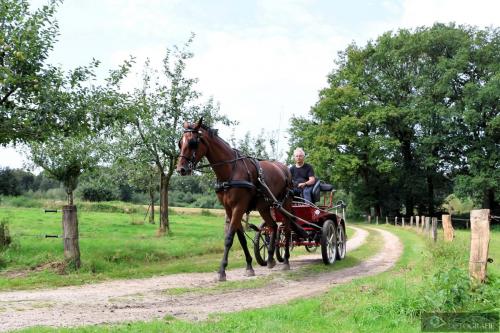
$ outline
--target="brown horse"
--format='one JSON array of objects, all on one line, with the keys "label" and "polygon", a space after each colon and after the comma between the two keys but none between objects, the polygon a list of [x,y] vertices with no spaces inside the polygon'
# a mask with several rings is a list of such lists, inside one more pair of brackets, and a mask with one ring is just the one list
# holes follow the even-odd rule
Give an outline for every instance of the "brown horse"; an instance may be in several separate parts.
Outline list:
[{"label": "brown horse", "polygon": [[[291,175],[287,167],[281,163],[272,161],[258,161],[251,157],[243,156],[217,135],[217,130],[212,129],[202,123],[202,118],[195,124],[184,123],[184,134],[179,142],[180,154],[177,166],[177,170],[180,175],[190,175],[195,168],[197,164],[205,155],[217,178],[216,192],[219,200],[224,207],[229,223],[226,234],[224,252],[219,271],[219,281],[226,281],[226,275],[225,270],[228,264],[228,255],[236,232],[245,255],[247,264],[246,271],[248,276],[253,276],[252,259],[248,247],[241,221],[244,214],[254,209],[258,210],[265,223],[272,231],[268,248],[267,266],[271,268],[275,266],[274,256],[277,226],[271,215],[270,209],[271,205],[279,205],[288,211],[291,211],[292,198],[290,192],[292,185]],[[284,224],[285,238],[285,252],[283,269],[289,269],[289,245],[291,232],[289,219]]]}]

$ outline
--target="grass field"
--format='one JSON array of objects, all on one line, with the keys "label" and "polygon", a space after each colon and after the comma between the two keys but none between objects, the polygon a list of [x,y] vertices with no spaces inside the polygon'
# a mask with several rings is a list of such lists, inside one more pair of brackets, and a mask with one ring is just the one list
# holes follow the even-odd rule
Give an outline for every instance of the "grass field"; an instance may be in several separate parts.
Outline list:
[{"label": "grass field", "polygon": [[[4,220],[8,221],[13,243],[6,251],[0,254],[0,290],[20,289],[83,284],[110,279],[149,277],[155,275],[188,272],[205,272],[217,270],[222,256],[223,248],[223,218],[205,210],[197,210],[204,215],[184,214],[176,214],[174,209],[170,216],[172,233],[166,237],[157,237],[157,225],[143,223],[144,217],[143,212],[135,212],[134,206],[129,208],[129,213],[117,212],[96,212],[89,210],[79,211],[80,246],[82,265],[80,271],[71,271],[63,266],[63,247],[61,238],[45,238],[45,235],[61,235],[61,213],[45,213],[41,208],[0,207],[0,221]],[[229,268],[244,267],[244,256],[238,241],[235,241],[230,254]],[[301,248],[293,250],[292,255],[298,255],[306,252]],[[251,216],[251,223],[260,224],[260,219]],[[249,249],[253,252],[252,244],[249,240]],[[352,233],[351,229],[347,229],[348,237]],[[102,209],[103,205],[99,204],[96,209]],[[250,231],[249,236],[254,237]]]},{"label": "grass field", "polygon": [[[489,282],[482,286],[470,285],[467,273],[469,234],[465,231],[458,231],[454,242],[433,244],[424,237],[412,230],[387,226],[379,226],[398,235],[404,244],[404,253],[394,269],[376,276],[357,279],[350,283],[333,288],[323,296],[311,299],[300,299],[284,305],[229,314],[213,315],[209,320],[196,323],[178,320],[168,316],[161,320],[150,322],[135,322],[109,326],[90,326],[72,329],[58,329],[57,332],[231,332],[396,332],[420,332],[420,313],[425,312],[446,312],[499,311],[500,287],[498,279],[498,265],[490,265],[489,270]],[[492,257],[497,257],[500,253],[499,240],[499,230],[493,230],[490,251]],[[52,332],[52,329],[35,328],[22,332]],[[355,257],[366,250],[361,247],[349,255]]]},{"label": "grass field", "polygon": [[[213,315],[209,320],[195,323],[177,320],[169,316],[157,321],[81,327],[73,329],[58,329],[57,332],[259,332],[267,331],[286,332],[420,332],[420,316],[422,312],[448,312],[499,311],[500,293],[499,265],[500,255],[500,229],[492,228],[489,255],[495,261],[488,266],[488,283],[481,285],[471,284],[468,276],[469,230],[457,230],[455,240],[451,243],[438,242],[434,244],[423,235],[409,228],[381,225],[377,227],[394,232],[404,243],[404,253],[394,269],[376,276],[357,279],[350,283],[333,288],[323,296],[311,299],[301,299],[282,305],[228,314]],[[48,264],[62,262],[62,245],[60,239],[42,238],[44,234],[61,234],[60,214],[45,214],[38,208],[0,207],[0,220],[8,219],[14,243],[1,257],[0,289],[38,288],[44,286],[72,285],[117,278],[133,278],[181,272],[197,272],[216,271],[223,248],[223,223],[220,217],[210,216],[173,214],[171,218],[172,236],[156,237],[156,225],[142,224],[143,213],[94,212],[90,210],[80,211],[79,216],[83,267],[79,272],[70,271],[61,275]],[[381,245],[376,233],[370,235],[367,244],[349,253],[345,261],[336,263],[333,270],[354,265],[377,252]],[[230,259],[230,267],[244,267],[242,251],[236,241]],[[289,278],[298,279],[305,274],[314,274],[326,269],[321,264],[311,269],[290,273]],[[205,291],[209,293],[238,288],[237,284],[228,283]],[[258,288],[268,281],[264,278],[255,280],[248,288]],[[52,328],[32,328],[22,332],[53,332]],[[169,290],[173,293],[193,292],[189,289]],[[304,250],[294,249],[292,256],[298,255]],[[440,231],[438,239],[443,239]]]}]

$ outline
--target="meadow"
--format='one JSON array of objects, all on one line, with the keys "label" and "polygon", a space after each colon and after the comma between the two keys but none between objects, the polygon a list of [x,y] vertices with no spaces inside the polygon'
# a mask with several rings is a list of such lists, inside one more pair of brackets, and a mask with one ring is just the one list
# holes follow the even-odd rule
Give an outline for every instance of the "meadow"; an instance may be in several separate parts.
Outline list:
[{"label": "meadow", "polygon": [[[4,205],[0,206],[0,221],[7,221],[13,242],[4,252],[0,253],[0,290],[6,290],[75,285],[119,278],[138,278],[164,274],[195,272],[214,272],[218,269],[223,252],[224,220],[219,210],[174,208],[170,210],[170,234],[165,237],[157,237],[158,224],[150,224],[144,218],[146,207],[118,202],[96,203],[84,203],[79,205],[78,216],[82,267],[78,270],[72,270],[64,264],[62,239],[45,236],[58,236],[62,234],[61,213],[45,213],[43,208],[56,209],[62,205],[58,202],[27,202],[35,207],[23,207],[12,205],[12,201],[3,200]],[[230,253],[229,269],[244,267],[244,254],[237,239]],[[260,218],[252,215],[249,222],[260,225]],[[299,248],[293,250],[293,256],[306,252]],[[253,254],[252,242],[248,240],[250,250]],[[348,236],[352,235],[352,229],[347,229]],[[249,237],[253,237],[255,233],[249,232]]]},{"label": "meadow", "polygon": [[[227,314],[214,314],[207,321],[193,322],[179,320],[169,316],[154,321],[55,329],[39,327],[23,330],[22,332],[219,332],[260,332],[265,331],[290,332],[420,332],[420,315],[425,312],[450,312],[499,311],[500,295],[500,269],[498,263],[500,256],[500,229],[496,226],[492,228],[489,255],[494,261],[488,267],[488,281],[484,284],[475,284],[468,278],[468,268],[470,235],[468,230],[457,230],[453,243],[442,242],[442,229],[438,235],[439,241],[435,244],[424,235],[409,228],[380,225],[378,227],[395,233],[403,242],[404,252],[394,268],[376,276],[360,278],[343,285],[338,285],[322,296],[309,299],[298,299],[287,304]],[[1,206],[0,219],[8,220],[14,243],[2,256],[3,266],[0,271],[0,288],[4,290],[80,284],[118,278],[133,278],[182,272],[204,272],[217,270],[223,247],[223,220],[206,210],[196,215],[171,213],[172,234],[167,237],[156,237],[157,225],[143,224],[143,211],[100,212],[82,209],[79,214],[83,268],[79,271],[58,272],[47,264],[62,261],[62,246],[60,238],[42,238],[43,233],[57,234],[61,232],[60,214],[43,213],[42,209]],[[377,252],[381,245],[376,233],[371,233],[366,244],[349,253],[345,261],[337,263],[331,270],[355,265]],[[245,262],[237,241],[229,261],[231,267],[243,267]],[[289,273],[288,279],[300,279],[303,274],[315,274],[324,271],[324,266]],[[203,292],[211,293],[237,288],[238,284],[229,282]],[[250,284],[248,288],[258,288],[268,281],[263,279]],[[177,293],[193,292],[193,290],[172,290]],[[363,227],[367,224],[359,222],[352,224]],[[302,253],[295,248],[292,256]]]},{"label": "meadow", "polygon": [[[308,299],[298,299],[287,304],[228,314],[214,314],[207,321],[193,322],[179,320],[167,315],[161,320],[146,322],[133,322],[116,325],[103,325],[56,329],[39,327],[24,330],[20,332],[196,332],[333,332],[421,332],[420,315],[425,312],[451,312],[498,311],[500,296],[499,270],[497,265],[490,265],[488,282],[483,285],[476,285],[470,282],[467,273],[468,231],[458,231],[454,242],[434,244],[418,233],[409,229],[383,225],[379,227],[394,233],[400,238],[404,245],[404,253],[393,269],[379,275],[357,279],[350,283],[334,287],[327,293],[319,297]],[[500,234],[498,229],[493,229],[490,256],[496,258],[500,255],[499,239]],[[366,247],[362,247],[350,253],[350,257],[358,257],[360,252],[366,252]]]}]

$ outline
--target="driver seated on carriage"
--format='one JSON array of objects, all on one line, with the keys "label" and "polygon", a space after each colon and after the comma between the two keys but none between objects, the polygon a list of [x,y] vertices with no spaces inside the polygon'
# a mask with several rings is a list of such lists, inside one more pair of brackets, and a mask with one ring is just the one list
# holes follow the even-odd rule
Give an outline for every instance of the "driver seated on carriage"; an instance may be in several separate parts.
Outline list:
[{"label": "driver seated on carriage", "polygon": [[316,182],[316,178],[314,175],[314,171],[313,167],[309,164],[305,162],[305,154],[303,148],[296,148],[294,151],[294,155],[295,165],[291,166],[290,170],[294,187],[294,195],[300,196],[307,202],[314,203],[312,195],[313,188]]}]

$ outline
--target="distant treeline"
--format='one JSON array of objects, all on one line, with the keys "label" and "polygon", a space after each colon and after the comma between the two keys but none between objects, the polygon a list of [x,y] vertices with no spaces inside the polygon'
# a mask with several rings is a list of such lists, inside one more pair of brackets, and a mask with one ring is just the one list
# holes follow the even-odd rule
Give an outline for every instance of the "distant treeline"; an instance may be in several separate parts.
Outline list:
[{"label": "distant treeline", "polygon": [[[0,195],[9,196],[18,196],[22,195],[65,200],[66,196],[62,184],[48,176],[46,172],[36,174],[20,169],[0,168]],[[149,198],[144,192],[130,184],[125,180],[114,176],[112,181],[106,181],[105,175],[110,173],[107,168],[101,168],[86,177],[82,177],[77,196],[84,200],[93,202],[118,200],[128,202],[148,204]],[[173,176],[170,186],[169,197],[170,205],[181,207],[218,208],[220,206],[214,193],[211,180],[201,176],[183,177]],[[154,196],[158,199],[157,190]]]}]

